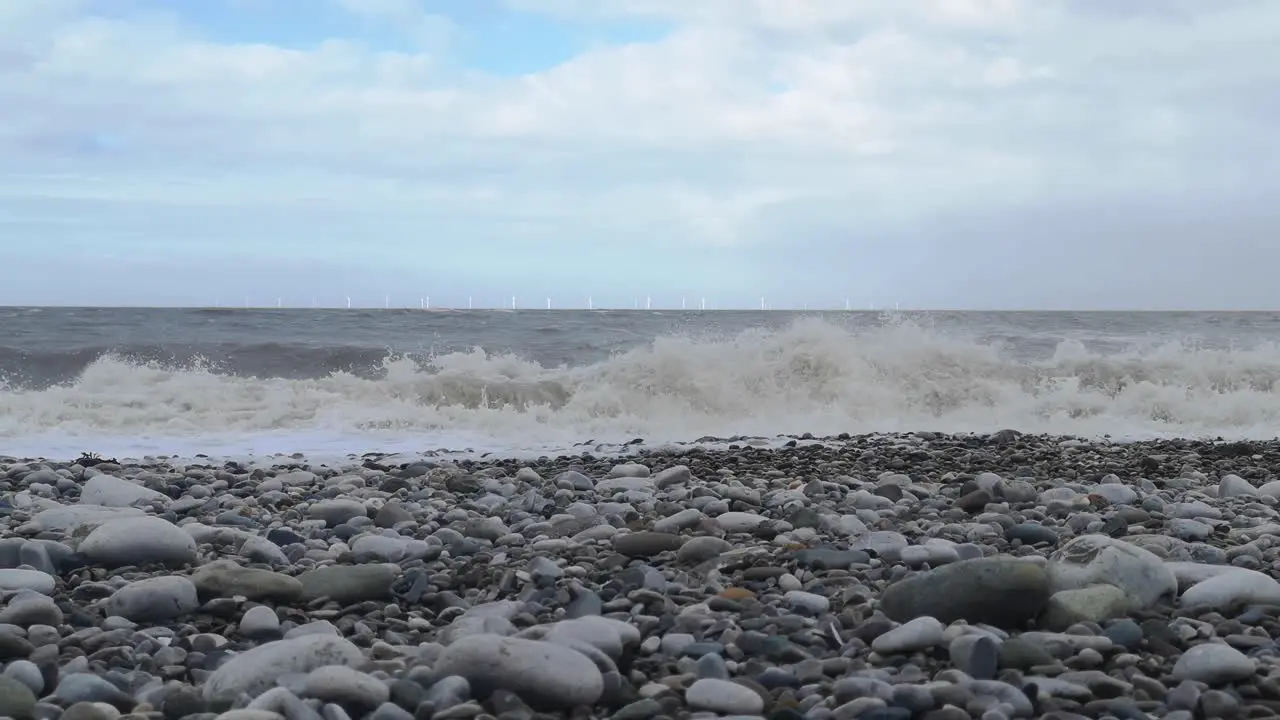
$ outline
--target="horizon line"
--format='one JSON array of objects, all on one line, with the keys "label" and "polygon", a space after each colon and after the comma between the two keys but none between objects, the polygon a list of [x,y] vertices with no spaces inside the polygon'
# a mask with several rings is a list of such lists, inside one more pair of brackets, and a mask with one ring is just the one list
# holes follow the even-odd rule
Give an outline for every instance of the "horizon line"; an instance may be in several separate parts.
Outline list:
[{"label": "horizon line", "polygon": [[358,311],[441,312],[501,312],[505,313],[616,312],[650,313],[663,312],[706,313],[727,312],[750,313],[799,313],[810,312],[833,313],[1125,313],[1280,313],[1280,308],[1073,308],[901,307],[872,308],[864,307],[755,307],[749,306],[727,307],[673,307],[575,306],[571,307],[445,306],[426,307],[406,306],[389,307],[376,305],[361,306],[241,305],[161,305],[131,304],[93,305],[35,305],[0,303],[0,309],[37,310],[192,310],[244,311],[326,311],[341,312]]}]

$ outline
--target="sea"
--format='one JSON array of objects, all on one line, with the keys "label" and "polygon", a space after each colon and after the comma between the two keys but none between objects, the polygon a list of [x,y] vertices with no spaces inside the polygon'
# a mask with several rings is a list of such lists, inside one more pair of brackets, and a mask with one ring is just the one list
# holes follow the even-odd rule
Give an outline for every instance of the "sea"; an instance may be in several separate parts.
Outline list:
[{"label": "sea", "polygon": [[987,432],[1005,429],[1125,441],[1175,436],[1268,439],[1280,435],[1280,312],[832,312],[623,310],[169,309],[0,307],[0,455],[68,460],[90,452],[106,457],[250,457],[298,454],[320,458],[365,453],[553,454],[640,440],[647,446],[742,436],[775,438],[912,431]]}]

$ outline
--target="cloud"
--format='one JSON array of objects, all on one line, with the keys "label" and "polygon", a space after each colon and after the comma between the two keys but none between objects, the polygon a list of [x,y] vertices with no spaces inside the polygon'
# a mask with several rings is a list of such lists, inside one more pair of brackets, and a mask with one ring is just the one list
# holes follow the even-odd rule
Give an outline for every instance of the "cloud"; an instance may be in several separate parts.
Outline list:
[{"label": "cloud", "polygon": [[[839,3],[821,0],[479,0],[473,3],[408,0],[316,0],[307,14],[245,0],[201,0],[181,6],[151,1],[0,0],[0,237],[13,265],[0,302],[49,302],[53,293],[32,275],[89,252],[140,259],[178,275],[217,263],[228,295],[255,291],[274,272],[285,294],[312,296],[301,265],[341,269],[342,282],[372,296],[446,285],[452,294],[607,296],[713,294],[747,305],[762,292],[793,303],[840,303],[846,295],[950,306],[1241,305],[1267,299],[1243,288],[1271,283],[1257,262],[1221,268],[1232,280],[1203,283],[1206,254],[1228,247],[1246,257],[1274,230],[1280,146],[1271,128],[1280,104],[1280,71],[1271,60],[1280,6],[1239,0],[933,0]],[[1059,281],[1062,259],[1123,247],[1125,268],[1110,287]],[[109,282],[98,274],[86,280],[77,298],[147,303],[147,286]],[[481,59],[526,58],[522,73],[485,71]],[[206,302],[207,291],[188,289],[188,302]]]}]

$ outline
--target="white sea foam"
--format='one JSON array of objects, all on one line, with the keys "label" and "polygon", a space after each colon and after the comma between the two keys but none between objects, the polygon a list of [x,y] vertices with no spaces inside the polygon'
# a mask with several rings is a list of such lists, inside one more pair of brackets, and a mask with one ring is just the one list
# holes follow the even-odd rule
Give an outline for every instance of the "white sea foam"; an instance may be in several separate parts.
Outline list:
[{"label": "white sea foam", "polygon": [[112,455],[212,453],[216,456],[296,452],[320,455],[373,450],[403,452],[443,448],[534,451],[563,448],[588,439],[613,442],[641,436],[650,442],[683,441],[703,436],[860,433],[920,430],[988,432],[1003,428],[1087,436],[1110,434],[1122,440],[1169,436],[1274,438],[1280,413],[1280,351],[1272,345],[1232,350],[1202,349],[1178,343],[1106,356],[1091,353],[1077,341],[1061,342],[1051,359],[1028,363],[1011,359],[1001,348],[949,337],[904,322],[857,334],[811,318],[779,332],[751,331],[719,342],[670,336],[590,366],[547,368],[511,355],[490,355],[481,350],[438,356],[427,369],[410,360],[388,358],[384,378],[367,379],[340,372],[314,381],[226,376],[202,367],[172,368],[132,364],[107,356],[95,361],[73,382],[40,390],[0,389],[0,454],[70,457],[89,450]]}]

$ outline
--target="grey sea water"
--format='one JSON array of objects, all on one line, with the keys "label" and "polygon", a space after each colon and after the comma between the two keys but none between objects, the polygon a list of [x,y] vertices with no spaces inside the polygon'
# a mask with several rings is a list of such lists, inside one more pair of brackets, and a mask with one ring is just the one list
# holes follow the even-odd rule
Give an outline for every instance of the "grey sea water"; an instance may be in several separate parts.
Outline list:
[{"label": "grey sea water", "polygon": [[558,447],[589,438],[677,440],[706,435],[863,432],[912,430],[987,431],[1004,427],[1076,434],[1274,436],[1280,411],[1279,313],[849,312],[721,311],[505,311],[0,308],[0,453],[89,447],[138,452],[177,452],[230,447],[246,452],[366,450],[387,446]]}]

